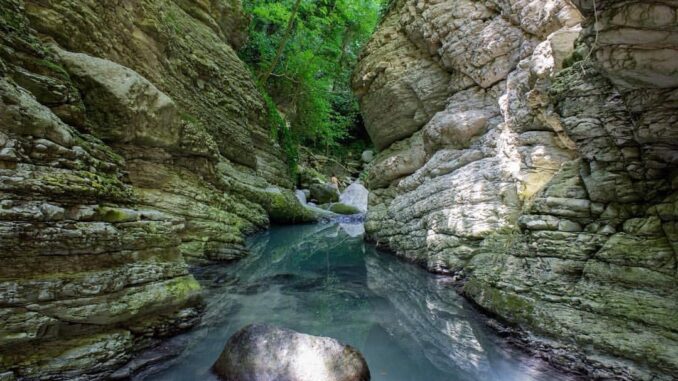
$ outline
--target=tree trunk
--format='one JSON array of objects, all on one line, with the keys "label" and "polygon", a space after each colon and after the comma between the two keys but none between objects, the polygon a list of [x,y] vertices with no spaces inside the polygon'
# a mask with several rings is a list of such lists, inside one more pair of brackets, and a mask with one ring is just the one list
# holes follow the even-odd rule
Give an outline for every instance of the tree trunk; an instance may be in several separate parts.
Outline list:
[{"label": "tree trunk", "polygon": [[263,85],[265,85],[268,79],[274,70],[278,63],[281,57],[285,47],[288,41],[291,36],[294,25],[295,18],[297,13],[300,6],[301,0],[296,0],[296,1],[289,19],[285,33],[277,49],[274,59],[268,69],[264,73],[259,76],[259,82]]}]

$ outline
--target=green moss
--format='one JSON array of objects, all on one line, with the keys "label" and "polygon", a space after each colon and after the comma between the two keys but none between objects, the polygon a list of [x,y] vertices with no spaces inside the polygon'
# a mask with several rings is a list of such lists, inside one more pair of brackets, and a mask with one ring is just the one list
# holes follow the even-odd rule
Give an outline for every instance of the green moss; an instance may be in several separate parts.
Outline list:
[{"label": "green moss", "polygon": [[330,205],[329,210],[335,213],[344,215],[348,215],[359,214],[360,210],[352,206],[346,204],[340,203],[334,203]]},{"label": "green moss", "polygon": [[11,31],[24,32],[27,28],[28,23],[22,10],[19,2],[12,0],[1,3],[0,8],[0,30]]},{"label": "green moss", "polygon": [[467,295],[482,307],[507,319],[515,323],[526,323],[531,324],[534,318],[534,306],[531,300],[522,296],[495,288],[476,279],[470,279],[464,286],[463,292]]},{"label": "green moss", "polygon": [[265,207],[272,221],[279,223],[298,223],[309,222],[317,220],[317,216],[310,210],[301,205],[296,198],[291,192],[268,192],[268,201]]},{"label": "green moss", "polygon": [[167,289],[169,293],[173,296],[177,298],[185,298],[199,293],[201,288],[198,282],[191,276],[182,277],[176,278],[166,284]]},{"label": "green moss", "polygon": [[44,67],[62,77],[62,79],[69,80],[70,82],[70,77],[68,73],[64,67],[52,61],[44,59],[36,60],[35,63],[40,66]]},{"label": "green moss", "polygon": [[163,12],[162,17],[163,24],[167,27],[171,29],[171,31],[177,34],[180,34],[182,30],[182,27],[179,20],[179,16],[175,12],[173,9],[170,9],[165,12]]},{"label": "green moss", "polygon": [[549,89],[549,95],[553,100],[554,102],[558,102],[569,94],[569,90],[576,86],[577,82],[582,80],[583,76],[586,74],[595,72],[595,68],[587,61],[579,61],[577,64],[566,68],[558,72],[553,80]]},{"label": "green moss", "polygon": [[180,112],[179,115],[181,119],[187,122],[194,124],[200,124],[199,120],[197,118],[190,114],[184,112]]},{"label": "green moss", "polygon": [[572,66],[576,63],[583,61],[588,55],[588,48],[584,45],[578,45],[573,51],[570,55],[563,60],[563,68],[567,68]]},{"label": "green moss", "polygon": [[194,116],[185,112],[181,112],[179,115],[181,120],[183,121],[181,143],[183,148],[195,153],[200,153],[209,157],[216,158],[218,155],[218,146],[214,139],[206,130],[203,124]]},{"label": "green moss", "polygon": [[134,200],[134,196],[130,188],[126,187],[115,175],[85,171],[55,172],[47,174],[41,173],[41,177],[38,180],[43,183],[58,189],[72,197],[84,196],[89,197],[95,196],[100,199],[130,202]]},{"label": "green moss", "polygon": [[329,182],[329,178],[315,169],[311,167],[305,166],[298,166],[298,171],[299,183],[305,187],[309,187],[313,184],[325,184]]},{"label": "green moss", "polygon": [[[100,363],[106,360],[111,351],[131,349],[132,337],[129,331],[117,329],[112,329],[111,331],[54,341],[44,341],[38,344],[26,344],[18,346],[15,351],[7,352],[0,358],[0,365],[7,369],[18,369],[26,375],[34,375],[34,372],[59,372],[77,369],[84,366],[93,366],[93,363]],[[80,354],[87,353],[87,356],[70,357],[69,353]],[[64,359],[69,357],[71,361],[65,362]],[[33,380],[34,377],[27,377]]]},{"label": "green moss", "polygon": [[117,208],[108,207],[104,206],[99,206],[97,209],[97,213],[100,219],[105,222],[114,223],[130,221],[136,219],[136,216],[127,212],[127,211]]}]

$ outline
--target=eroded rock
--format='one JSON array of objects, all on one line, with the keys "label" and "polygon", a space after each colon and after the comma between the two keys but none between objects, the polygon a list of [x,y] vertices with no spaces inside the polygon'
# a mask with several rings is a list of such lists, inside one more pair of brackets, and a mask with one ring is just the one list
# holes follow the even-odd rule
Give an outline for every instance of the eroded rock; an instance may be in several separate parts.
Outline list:
[{"label": "eroded rock", "polygon": [[222,353],[213,366],[214,371],[224,380],[257,381],[370,381],[370,374],[367,364],[361,354],[353,348],[328,337],[313,336],[278,327],[262,324],[252,324],[235,333],[228,341]]},{"label": "eroded rock", "polygon": [[96,133],[103,141],[121,143],[131,143],[156,147],[174,148],[178,143],[180,130],[178,110],[173,100],[142,76],[130,69],[110,61],[80,53],[71,53],[56,47],[56,52],[61,62],[82,91],[89,119],[96,125]]},{"label": "eroded rock", "polygon": [[[353,82],[370,135],[380,151],[368,172],[369,206],[365,226],[368,237],[434,272],[448,273],[465,280],[463,292],[484,308],[526,328],[579,346],[589,366],[564,357],[559,360],[594,377],[641,380],[668,379],[677,373],[675,325],[666,319],[678,305],[675,271],[670,273],[676,257],[675,169],[677,155],[676,100],[676,6],[674,2],[608,1],[427,1],[403,0],[394,2],[380,27],[362,54]],[[424,85],[435,79],[438,88],[415,98],[402,91],[413,79]],[[407,122],[399,121],[401,111],[409,116]]]},{"label": "eroded rock", "polygon": [[270,139],[262,100],[246,68],[229,45],[237,45],[243,33],[236,30],[246,21],[238,2],[145,1],[114,5],[98,1],[77,2],[8,0],[0,2],[0,261],[0,374],[21,379],[103,380],[131,359],[133,354],[198,323],[201,312],[201,289],[188,270],[186,261],[231,260],[246,256],[245,235],[267,226],[271,221],[299,222],[315,219],[318,214],[302,206],[291,191],[292,182],[281,149]]}]

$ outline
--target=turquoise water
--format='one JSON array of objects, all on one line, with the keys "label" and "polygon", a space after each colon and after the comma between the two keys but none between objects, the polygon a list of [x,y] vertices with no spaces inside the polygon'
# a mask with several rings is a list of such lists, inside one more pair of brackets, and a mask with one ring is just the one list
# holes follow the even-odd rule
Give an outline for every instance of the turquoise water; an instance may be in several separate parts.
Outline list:
[{"label": "turquoise water", "polygon": [[136,379],[164,381],[195,380],[216,380],[210,369],[230,335],[243,326],[256,322],[269,322],[306,333],[334,337],[361,350],[368,363],[374,381],[453,381],[460,380],[515,381],[568,380],[572,379],[508,346],[483,324],[478,312],[466,301],[458,296],[447,278],[430,274],[415,266],[398,260],[390,255],[377,252],[372,245],[364,243],[360,236],[353,237],[360,226],[333,224],[276,227],[250,239],[251,256],[233,264],[207,266],[194,269],[194,274],[205,288],[206,314],[200,327],[171,341],[166,345],[181,345],[184,349],[178,357],[140,375]]}]

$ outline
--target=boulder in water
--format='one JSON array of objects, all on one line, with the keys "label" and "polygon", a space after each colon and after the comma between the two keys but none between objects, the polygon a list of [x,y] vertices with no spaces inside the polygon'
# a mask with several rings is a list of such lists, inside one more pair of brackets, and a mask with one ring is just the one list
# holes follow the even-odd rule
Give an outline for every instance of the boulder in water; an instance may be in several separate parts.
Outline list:
[{"label": "boulder in water", "polygon": [[358,351],[331,338],[315,336],[299,333],[294,331],[265,324],[252,324],[235,333],[228,341],[222,353],[212,368],[223,380],[255,381],[370,381],[370,373],[365,360]]},{"label": "boulder in water", "polygon": [[351,237],[359,237],[364,235],[365,231],[364,223],[359,223],[352,222],[348,223],[340,223],[340,229],[345,233]]},{"label": "boulder in water", "polygon": [[339,201],[339,191],[334,185],[330,184],[313,184],[310,188],[311,199],[316,201],[320,204],[330,203]]},{"label": "boulder in water", "polygon": [[367,211],[369,191],[359,182],[354,182],[346,188],[340,196],[340,202],[353,207],[364,213]]}]

